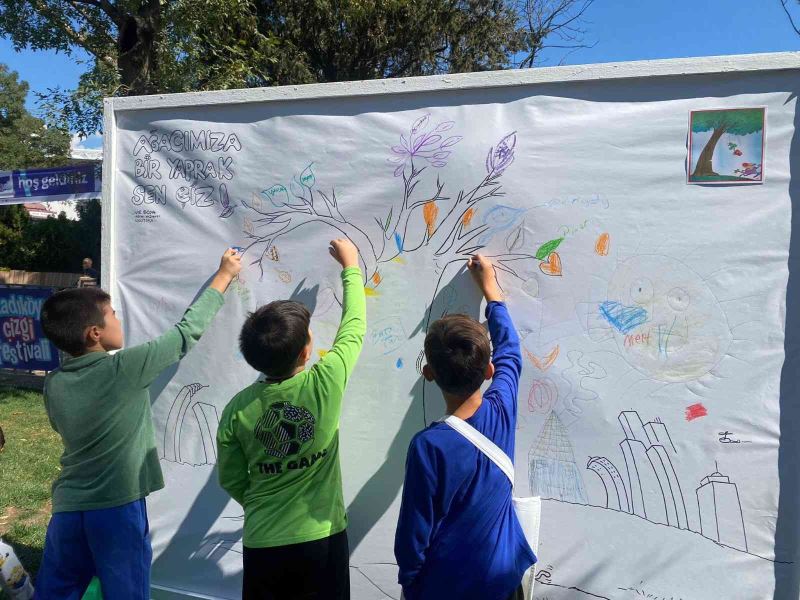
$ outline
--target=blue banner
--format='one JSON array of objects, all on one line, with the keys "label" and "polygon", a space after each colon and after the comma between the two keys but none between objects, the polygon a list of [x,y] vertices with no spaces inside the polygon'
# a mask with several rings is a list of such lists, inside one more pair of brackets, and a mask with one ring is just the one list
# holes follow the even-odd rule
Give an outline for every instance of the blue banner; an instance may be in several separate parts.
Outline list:
[{"label": "blue banner", "polygon": [[33,202],[44,202],[66,200],[80,200],[98,198],[101,190],[101,166],[97,164],[84,164],[75,166],[41,169],[34,169],[0,172],[0,204],[9,204]]},{"label": "blue banner", "polygon": [[43,334],[40,318],[41,308],[47,298],[55,291],[51,288],[25,287],[12,287],[0,286],[0,368],[27,370],[53,370],[59,366],[59,357],[57,349]]}]

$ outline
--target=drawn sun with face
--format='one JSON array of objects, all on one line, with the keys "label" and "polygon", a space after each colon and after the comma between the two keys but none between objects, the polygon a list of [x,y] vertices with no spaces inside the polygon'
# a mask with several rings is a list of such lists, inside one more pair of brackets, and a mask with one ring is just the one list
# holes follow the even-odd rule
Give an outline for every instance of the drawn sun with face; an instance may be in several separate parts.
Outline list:
[{"label": "drawn sun with face", "polygon": [[609,283],[608,299],[599,305],[599,314],[611,328],[620,353],[631,366],[650,378],[665,382],[683,382],[697,379],[712,370],[720,361],[729,348],[733,337],[724,311],[706,282],[687,265],[674,258],[658,255],[639,255],[620,262]]}]

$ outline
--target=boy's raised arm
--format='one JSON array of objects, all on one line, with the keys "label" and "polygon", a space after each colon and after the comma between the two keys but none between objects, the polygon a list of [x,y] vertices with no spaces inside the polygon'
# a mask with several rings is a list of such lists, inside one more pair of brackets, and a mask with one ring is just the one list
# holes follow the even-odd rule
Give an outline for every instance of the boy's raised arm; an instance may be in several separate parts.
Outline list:
[{"label": "boy's raised arm", "polygon": [[358,250],[348,239],[332,240],[330,251],[334,258],[341,264],[343,269],[341,273],[343,289],[342,315],[339,327],[332,347],[322,360],[313,368],[323,382],[334,386],[343,390],[360,354],[366,330],[366,301],[361,271],[358,265]]},{"label": "boy's raised arm", "polygon": [[480,255],[476,255],[469,259],[468,268],[487,300],[486,315],[493,349],[492,360],[495,370],[491,385],[485,396],[497,396],[512,416],[516,416],[516,402],[522,367],[522,361],[519,338],[503,299],[503,295],[497,282],[494,268],[486,258]]},{"label": "boy's raised arm", "polygon": [[241,268],[240,258],[235,250],[229,249],[224,253],[218,270],[209,286],[187,310],[182,317],[181,321],[160,337],[129,349],[124,349],[114,355],[122,374],[142,387],[148,387],[164,369],[183,358],[186,354],[198,341],[224,302],[223,293]]}]

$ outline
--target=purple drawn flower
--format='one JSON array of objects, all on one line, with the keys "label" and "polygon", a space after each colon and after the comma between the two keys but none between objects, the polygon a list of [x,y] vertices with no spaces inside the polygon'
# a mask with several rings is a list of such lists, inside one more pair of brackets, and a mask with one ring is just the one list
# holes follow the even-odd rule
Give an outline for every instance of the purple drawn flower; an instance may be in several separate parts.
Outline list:
[{"label": "purple drawn flower", "polygon": [[486,159],[486,169],[489,176],[502,174],[505,169],[513,163],[514,157],[514,150],[516,142],[516,132],[512,132],[501,139],[496,146],[490,149]]},{"label": "purple drawn flower", "polygon": [[403,172],[407,164],[412,162],[416,159],[427,162],[431,166],[438,168],[446,166],[448,158],[452,152],[451,148],[462,140],[462,136],[453,136],[445,137],[441,135],[454,127],[455,121],[444,121],[439,123],[432,129],[428,131],[430,124],[430,115],[426,114],[418,119],[412,124],[408,136],[404,134],[400,136],[400,144],[391,147],[394,156],[387,160],[395,166],[394,176],[399,177]]}]

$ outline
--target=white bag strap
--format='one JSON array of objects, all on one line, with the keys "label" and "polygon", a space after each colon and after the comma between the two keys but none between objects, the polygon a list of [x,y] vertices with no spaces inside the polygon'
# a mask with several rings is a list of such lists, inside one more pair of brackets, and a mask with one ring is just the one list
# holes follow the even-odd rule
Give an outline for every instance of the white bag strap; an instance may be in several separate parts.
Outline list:
[{"label": "white bag strap", "polygon": [[506,453],[489,439],[465,421],[457,417],[451,415],[444,419],[444,422],[462,435],[474,445],[506,474],[513,487],[514,483],[514,468],[511,460]]}]

